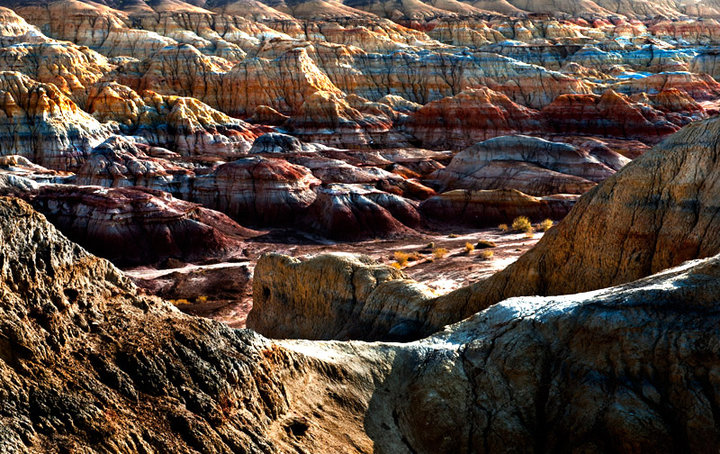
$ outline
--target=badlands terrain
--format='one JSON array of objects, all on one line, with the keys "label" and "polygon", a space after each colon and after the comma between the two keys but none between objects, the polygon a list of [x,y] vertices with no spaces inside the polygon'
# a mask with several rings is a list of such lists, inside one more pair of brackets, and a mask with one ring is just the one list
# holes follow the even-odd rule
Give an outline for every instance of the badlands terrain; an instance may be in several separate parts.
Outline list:
[{"label": "badlands terrain", "polygon": [[717,452],[720,442],[720,4],[715,0],[387,0],[100,0],[0,1],[0,452],[233,453]]}]

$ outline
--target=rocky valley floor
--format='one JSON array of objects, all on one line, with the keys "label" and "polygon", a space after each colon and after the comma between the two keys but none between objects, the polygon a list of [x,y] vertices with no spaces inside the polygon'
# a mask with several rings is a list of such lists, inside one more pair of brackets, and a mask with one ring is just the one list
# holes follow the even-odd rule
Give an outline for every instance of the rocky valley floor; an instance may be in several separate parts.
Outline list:
[{"label": "rocky valley floor", "polygon": [[[402,270],[409,278],[422,282],[437,293],[447,293],[486,277],[506,267],[536,243],[542,236],[542,231],[533,234],[502,232],[498,228],[468,231],[458,228],[455,233],[444,235],[419,234],[409,238],[380,240],[370,240],[339,244],[286,232],[262,235],[255,240],[246,242],[241,256],[233,261],[202,265],[167,263],[165,268],[135,267],[124,271],[139,287],[170,300],[183,311],[219,320],[234,328],[244,328],[247,316],[252,308],[252,275],[257,261],[263,254],[278,253],[301,258],[332,252],[367,256],[379,263],[390,265],[398,263],[397,257],[409,256]],[[470,251],[467,244],[473,245]]]}]

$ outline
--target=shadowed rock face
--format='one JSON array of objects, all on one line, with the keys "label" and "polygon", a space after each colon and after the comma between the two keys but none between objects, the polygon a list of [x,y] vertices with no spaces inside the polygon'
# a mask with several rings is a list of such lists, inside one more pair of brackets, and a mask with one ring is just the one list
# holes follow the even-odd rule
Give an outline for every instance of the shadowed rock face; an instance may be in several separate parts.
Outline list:
[{"label": "shadowed rock face", "polygon": [[502,223],[507,223],[520,216],[525,216],[534,221],[539,222],[545,219],[561,219],[568,213],[577,199],[574,195],[559,195],[540,197],[535,197],[524,194],[514,189],[499,189],[495,190],[452,190],[429,198],[420,204],[420,210],[426,216],[433,219],[444,219],[450,224],[476,227],[483,226],[495,226]]},{"label": "shadowed rock face", "polygon": [[316,195],[312,188],[320,183],[307,168],[291,164],[284,160],[252,156],[237,160],[220,166],[211,174],[195,181],[193,199],[205,206],[220,210],[241,221],[255,224],[270,223],[290,223],[315,200]]},{"label": "shadowed rock face", "polygon": [[433,177],[444,185],[444,189],[484,189],[513,188],[530,195],[540,196],[560,193],[571,194],[582,194],[594,186],[594,182],[602,181],[619,169],[612,169],[586,151],[582,151],[571,145],[525,136],[504,136],[481,142],[466,149],[456,155],[447,167],[434,173]]},{"label": "shadowed rock face", "polygon": [[[506,452],[508,439],[522,452],[628,451],[711,452],[720,441],[717,424],[720,354],[717,301],[720,290],[720,257],[696,261],[631,283],[599,291],[563,297],[525,297],[506,300],[426,339],[405,344],[291,341],[273,343],[249,331],[232,330],[220,324],[184,315],[159,300],[142,296],[110,263],[92,256],[63,237],[44,218],[16,199],[0,199],[0,326],[0,392],[2,396],[0,436],[8,452],[43,452],[51,449],[166,452],[417,452]],[[346,259],[358,271],[356,291],[378,292],[394,278],[375,285],[380,275],[362,271],[368,265]]]}]

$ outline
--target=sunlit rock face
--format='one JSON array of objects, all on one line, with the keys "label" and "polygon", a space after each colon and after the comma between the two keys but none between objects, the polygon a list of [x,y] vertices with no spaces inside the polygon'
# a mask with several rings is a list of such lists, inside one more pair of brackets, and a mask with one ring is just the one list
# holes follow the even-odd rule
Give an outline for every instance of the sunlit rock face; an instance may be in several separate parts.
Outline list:
[{"label": "sunlit rock face", "polygon": [[142,91],[143,97],[129,87],[112,82],[97,84],[90,90],[87,109],[96,118],[104,122],[117,123],[122,132],[129,135],[139,136],[152,145],[168,148],[184,157],[209,157],[226,158],[246,153],[255,139],[270,128],[251,125],[241,120],[233,118],[194,98],[168,95],[164,96],[151,91]]},{"label": "sunlit rock face", "polygon": [[90,150],[110,135],[111,128],[100,123],[81,109],[65,95],[53,84],[42,84],[18,72],[0,72],[0,95],[2,99],[0,106],[0,154],[6,155],[10,154],[25,156],[37,164],[60,170],[76,170],[84,161]]},{"label": "sunlit rock face", "polygon": [[431,148],[456,147],[468,146],[493,137],[522,132],[539,132],[540,124],[538,112],[517,104],[504,95],[486,88],[464,91],[455,96],[431,102],[422,107],[412,114],[405,126],[406,130],[424,146]]},{"label": "sunlit rock face", "polygon": [[661,112],[643,103],[636,103],[626,96],[609,89],[602,95],[561,95],[541,112],[550,130],[557,133],[569,133],[581,130],[591,133],[608,136],[641,140],[650,143],[656,143],[666,136],[680,129],[680,126],[673,123]]},{"label": "sunlit rock face", "polygon": [[[350,338],[373,339],[379,333],[383,336],[394,328],[397,339],[403,339],[403,324],[408,324],[407,331],[412,331],[415,316],[423,310],[423,305],[433,294],[430,290],[416,283],[410,283],[400,271],[388,266],[375,264],[367,258],[336,254],[329,254],[302,261],[279,255],[269,255],[261,258],[255,271],[260,278],[254,281],[255,307],[247,323],[253,329],[278,337],[297,337],[313,339],[337,339]],[[406,286],[413,285],[401,295],[402,305],[397,312],[384,310],[382,306],[393,305],[388,300],[400,283]],[[297,322],[297,311],[305,311],[307,315],[302,323]],[[281,309],[285,303],[291,305],[285,309]]]},{"label": "sunlit rock face", "polygon": [[187,195],[190,191],[191,181],[195,173],[185,167],[173,163],[173,159],[178,157],[168,150],[155,147],[133,141],[121,136],[113,136],[92,150],[84,163],[76,173],[75,183],[81,185],[94,185],[106,187],[124,187],[137,186],[160,190],[178,195]]}]

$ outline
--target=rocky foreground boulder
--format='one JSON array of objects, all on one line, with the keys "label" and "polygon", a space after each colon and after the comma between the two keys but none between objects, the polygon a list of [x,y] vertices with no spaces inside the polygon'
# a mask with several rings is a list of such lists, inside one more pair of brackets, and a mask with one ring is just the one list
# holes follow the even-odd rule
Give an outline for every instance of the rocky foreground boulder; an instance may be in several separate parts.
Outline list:
[{"label": "rocky foreground boulder", "polygon": [[421,284],[407,279],[402,271],[386,265],[378,264],[368,257],[336,253],[319,255],[304,261],[279,254],[269,254],[262,257],[256,265],[253,283],[253,309],[249,315],[247,326],[260,332],[272,333],[276,338],[331,339],[357,339],[372,340],[381,339],[404,340],[418,336],[418,330],[431,307],[430,300],[435,296],[433,291]]},{"label": "rocky foreground boulder", "polygon": [[3,198],[0,202],[0,441],[3,452],[252,452],[376,453],[499,452],[712,452],[720,442],[717,416],[720,412],[720,349],[718,300],[720,293],[720,256],[692,262],[629,284],[574,296],[513,298],[498,304],[427,339],[406,344],[296,341],[271,342],[249,331],[230,329],[221,324],[185,315],[160,300],[139,295],[133,285],[107,261],[92,256],[63,237],[45,219],[20,200]]},{"label": "rocky foreground boulder", "polygon": [[[290,354],[249,331],[234,331],[219,323],[187,316],[160,300],[144,296],[108,261],[96,258],[65,238],[29,205],[16,199],[0,198],[0,387],[0,452],[173,452],[184,453],[269,452],[340,452],[347,444],[344,434],[335,431],[304,437],[310,421],[291,411],[286,392],[291,383],[280,376],[296,368],[292,363],[304,357]],[[353,436],[360,443],[357,451],[369,451],[367,437]],[[362,429],[357,423],[354,436]]]}]

